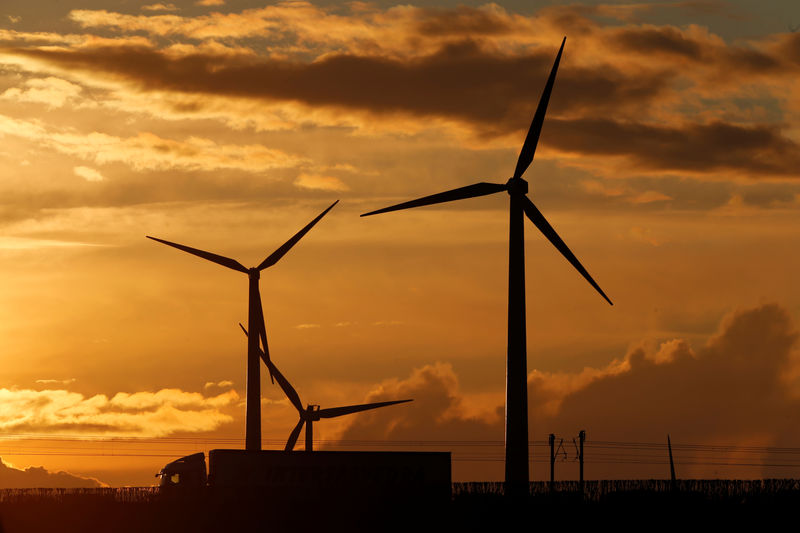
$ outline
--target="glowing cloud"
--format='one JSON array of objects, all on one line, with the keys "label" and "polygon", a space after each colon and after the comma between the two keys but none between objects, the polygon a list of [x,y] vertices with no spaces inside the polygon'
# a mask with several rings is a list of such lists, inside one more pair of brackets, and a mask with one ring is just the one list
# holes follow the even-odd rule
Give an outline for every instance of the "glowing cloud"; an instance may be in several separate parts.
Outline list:
[{"label": "glowing cloud", "polygon": [[295,185],[301,188],[308,189],[313,189],[331,191],[344,191],[350,188],[338,178],[331,176],[301,173],[294,182]]},{"label": "glowing cloud", "polygon": [[4,99],[13,100],[21,102],[31,102],[43,104],[52,109],[62,107],[69,101],[78,97],[82,90],[80,86],[65,80],[54,77],[47,77],[45,78],[35,78],[27,80],[23,83],[24,88],[12,88],[8,89],[0,95]]},{"label": "glowing cloud", "polygon": [[222,408],[235,405],[239,399],[238,394],[233,390],[211,397],[174,389],[164,389],[154,392],[118,393],[111,398],[101,394],[86,398],[81,394],[62,389],[56,390],[7,389],[0,389],[0,429],[9,433],[46,433],[55,432],[80,436],[84,434],[111,436],[126,436],[157,437],[179,432],[211,431],[232,420],[231,416],[222,412]]},{"label": "glowing cloud", "polygon": [[93,182],[97,182],[104,181],[105,177],[101,173],[94,169],[88,167],[82,166],[78,166],[73,168],[75,175],[83,178],[87,181]]},{"label": "glowing cloud", "polygon": [[42,467],[29,467],[25,469],[19,469],[0,459],[0,489],[23,488],[94,488],[108,486],[95,478],[80,476],[63,471],[51,472]]}]

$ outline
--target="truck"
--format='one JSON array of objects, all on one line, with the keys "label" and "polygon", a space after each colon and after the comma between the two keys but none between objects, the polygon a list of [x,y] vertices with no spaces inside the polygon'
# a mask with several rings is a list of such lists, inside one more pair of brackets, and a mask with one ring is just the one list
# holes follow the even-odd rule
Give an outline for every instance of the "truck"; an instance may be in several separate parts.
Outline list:
[{"label": "truck", "polygon": [[215,449],[209,451],[207,468],[204,452],[200,452],[180,458],[165,465],[157,475],[160,479],[160,492],[167,495],[205,494],[218,499],[247,497],[262,498],[267,495],[285,502],[300,501],[324,501],[329,502],[357,500],[372,504],[387,502],[410,504],[417,503],[433,504],[449,502],[451,495],[451,452],[361,451],[296,451]]}]

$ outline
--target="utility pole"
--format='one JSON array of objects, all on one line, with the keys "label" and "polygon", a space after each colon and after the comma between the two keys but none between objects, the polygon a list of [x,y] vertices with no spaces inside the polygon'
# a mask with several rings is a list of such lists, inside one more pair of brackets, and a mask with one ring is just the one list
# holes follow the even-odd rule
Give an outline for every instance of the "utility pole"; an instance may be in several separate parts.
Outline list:
[{"label": "utility pole", "polygon": [[583,495],[584,492],[584,443],[586,434],[584,429],[579,432],[579,476],[580,490]]},{"label": "utility pole", "polygon": [[555,453],[555,449],[554,445],[555,439],[555,435],[550,433],[549,437],[550,457],[550,490],[553,491],[554,487],[554,473]]}]

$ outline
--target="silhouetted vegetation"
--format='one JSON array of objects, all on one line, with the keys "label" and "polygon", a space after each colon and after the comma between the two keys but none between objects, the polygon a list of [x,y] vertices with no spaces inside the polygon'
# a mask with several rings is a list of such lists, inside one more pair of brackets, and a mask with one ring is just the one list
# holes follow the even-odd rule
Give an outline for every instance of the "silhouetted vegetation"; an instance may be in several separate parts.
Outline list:
[{"label": "silhouetted vegetation", "polygon": [[374,495],[369,501],[340,501],[333,495],[327,498],[306,498],[275,494],[244,492],[173,494],[166,497],[155,488],[51,489],[0,489],[0,514],[3,533],[112,531],[119,532],[189,532],[235,531],[239,528],[257,531],[413,531],[496,530],[501,524],[520,518],[535,528],[546,526],[554,527],[611,525],[617,529],[660,524],[733,523],[748,519],[775,520],[790,513],[800,505],[800,479],[767,479],[763,480],[678,480],[675,486],[668,480],[614,480],[586,481],[583,494],[577,481],[550,482],[533,482],[530,497],[510,499],[505,496],[502,483],[453,483],[453,500],[442,508],[433,509],[418,498]]}]

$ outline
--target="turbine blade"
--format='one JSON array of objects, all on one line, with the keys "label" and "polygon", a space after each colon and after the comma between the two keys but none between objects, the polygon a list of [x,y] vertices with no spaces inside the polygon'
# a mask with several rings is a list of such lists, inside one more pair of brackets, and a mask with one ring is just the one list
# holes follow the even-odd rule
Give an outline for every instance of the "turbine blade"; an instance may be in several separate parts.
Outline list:
[{"label": "turbine blade", "polygon": [[[271,361],[265,353],[259,348],[260,355],[263,361],[272,375],[273,375],[291,403],[295,406],[297,410],[301,412],[304,410],[301,401],[297,392],[288,381]],[[246,336],[249,334],[241,323],[238,323]]]},{"label": "turbine blade", "polygon": [[285,447],[285,451],[292,451],[295,445],[304,424],[304,420],[305,419],[301,418],[298,423],[293,430],[287,442]]},{"label": "turbine blade", "polygon": [[278,262],[323,216],[324,216],[337,204],[339,200],[337,200],[326,209],[285,243],[266,258],[257,268],[260,271]]},{"label": "turbine blade", "polygon": [[286,395],[289,400],[295,407],[299,411],[303,411],[302,403],[297,392],[283,375],[272,362],[262,355],[262,358],[278,382],[279,385]]},{"label": "turbine blade", "polygon": [[391,405],[413,401],[412,399],[407,399],[406,400],[379,402],[375,403],[363,404],[340,407],[319,410],[316,414],[321,418],[331,418],[345,415],[368,410],[374,409]]},{"label": "turbine blade", "polygon": [[[265,323],[260,295],[260,291],[256,285],[256,297],[257,301],[256,303],[257,313],[256,322],[259,326],[259,338],[263,347],[263,353],[262,358],[266,361],[270,360],[268,345],[266,336]],[[267,365],[268,370],[271,382],[274,384],[274,377],[270,365]]]},{"label": "turbine blade", "polygon": [[523,197],[523,207],[526,214],[533,223],[561,253],[579,272],[602,296],[609,304],[614,305],[611,301],[578,260],[537,208],[527,197]]},{"label": "turbine blade", "polygon": [[154,237],[146,236],[147,238],[173,247],[221,265],[241,272],[248,273],[248,269],[235,260],[216,254],[193,248]]},{"label": "turbine blade", "polygon": [[481,182],[475,184],[424,197],[414,200],[398,204],[360,215],[362,217],[393,211],[411,208],[476,197],[487,195],[507,190],[506,184],[498,184]]},{"label": "turbine blade", "polygon": [[556,75],[566,38],[564,37],[542,94],[536,111],[519,156],[514,174],[514,178],[520,178],[532,162],[539,138]]}]

